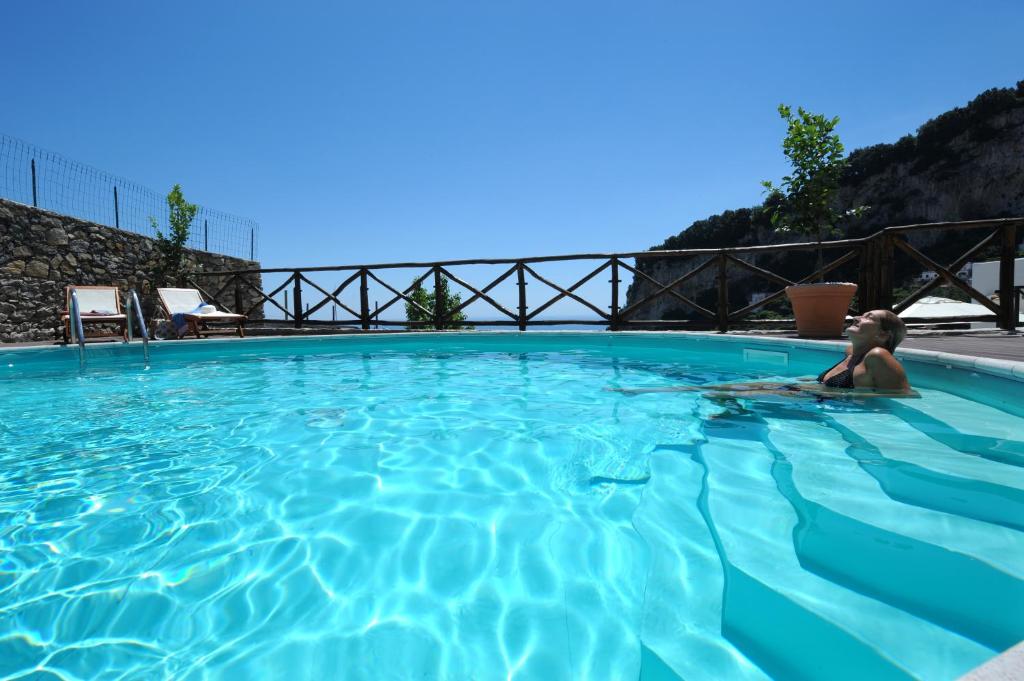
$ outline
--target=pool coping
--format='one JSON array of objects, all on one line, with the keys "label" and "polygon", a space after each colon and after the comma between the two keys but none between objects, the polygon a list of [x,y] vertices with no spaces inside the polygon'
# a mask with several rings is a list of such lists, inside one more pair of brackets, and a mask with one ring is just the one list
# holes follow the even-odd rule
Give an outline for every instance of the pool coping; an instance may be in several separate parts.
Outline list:
[{"label": "pool coping", "polygon": [[965,674],[957,681],[1018,681],[1024,677],[1024,640]]},{"label": "pool coping", "polygon": [[[610,337],[684,337],[777,348],[790,347],[813,349],[833,349],[843,353],[848,342],[840,340],[821,340],[750,335],[736,335],[689,331],[625,331],[603,332],[567,330],[533,331],[511,331],[423,331],[402,333],[401,338],[418,337],[447,336],[520,335],[529,337],[550,336],[574,336],[593,337],[600,334]],[[1024,381],[1024,362],[966,355],[929,350],[905,348],[896,350],[895,356],[919,362],[983,373],[1003,378]],[[306,340],[329,339],[339,343],[350,342],[372,336],[395,338],[395,334],[368,331],[356,334],[314,334],[300,336],[264,336],[249,338],[236,338],[226,337],[186,340],[190,344],[256,344]],[[74,346],[67,345],[45,346],[22,346],[5,348],[0,344],[0,354],[11,352],[42,353],[73,350]],[[92,348],[111,348],[106,344],[86,344],[86,353]],[[159,345],[180,343],[180,341],[151,341]]]}]

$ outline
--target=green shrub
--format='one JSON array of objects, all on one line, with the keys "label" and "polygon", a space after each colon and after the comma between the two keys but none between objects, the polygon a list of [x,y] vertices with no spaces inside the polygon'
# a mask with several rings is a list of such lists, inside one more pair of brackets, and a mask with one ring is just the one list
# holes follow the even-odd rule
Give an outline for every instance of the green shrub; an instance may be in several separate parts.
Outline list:
[{"label": "green shrub", "polygon": [[[409,325],[414,329],[435,330],[439,328],[434,324],[435,292],[426,290],[419,281],[409,296],[415,304],[407,301],[405,305],[407,321],[412,322],[424,322],[421,324]],[[450,291],[447,277],[441,277],[440,293],[442,302],[442,312],[447,315],[461,304],[461,295]],[[463,311],[459,311],[442,323],[439,329],[458,329],[471,328],[461,324],[467,319]]]},{"label": "green shrub", "polygon": [[169,210],[169,232],[165,235],[160,229],[157,219],[150,216],[149,221],[156,234],[156,245],[158,256],[157,270],[155,274],[158,286],[163,285],[183,286],[186,272],[185,247],[189,237],[191,225],[199,206],[186,202],[180,184],[175,184],[167,196],[167,202]]}]

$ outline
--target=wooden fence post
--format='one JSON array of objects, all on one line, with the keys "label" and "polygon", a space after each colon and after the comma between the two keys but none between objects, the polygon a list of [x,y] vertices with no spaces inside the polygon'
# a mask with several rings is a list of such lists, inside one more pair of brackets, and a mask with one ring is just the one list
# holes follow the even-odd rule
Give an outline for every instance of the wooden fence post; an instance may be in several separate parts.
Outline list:
[{"label": "wooden fence post", "polygon": [[444,303],[442,274],[440,266],[434,266],[434,324],[435,330],[442,330],[444,317]]},{"label": "wooden fence post", "polygon": [[1016,249],[1016,224],[1003,225],[999,273],[1000,322],[999,327],[1008,331],[1014,331],[1018,324],[1016,298],[1017,294],[1014,288]]},{"label": "wooden fence post", "polygon": [[620,326],[619,311],[619,284],[620,282],[618,270],[619,263],[618,258],[614,257],[611,260],[611,275],[610,284],[611,282],[610,329],[614,331],[618,330]]},{"label": "wooden fence post", "polygon": [[874,303],[881,309],[891,310],[893,305],[894,271],[894,248],[893,241],[895,237],[890,234],[883,232],[878,245],[878,252],[876,256],[878,269],[877,284],[877,291]]},{"label": "wooden fence post", "polygon": [[362,268],[359,275],[360,281],[360,312],[361,328],[368,331],[370,327],[370,317],[368,293],[368,269]]},{"label": "wooden fence post", "polygon": [[527,313],[526,315],[527,306],[525,272],[524,265],[521,261],[516,264],[519,298],[518,309],[518,325],[519,331],[525,331],[527,326]]},{"label": "wooden fence post", "polygon": [[858,301],[858,314],[863,314],[868,311],[874,309],[876,278],[875,279],[876,239],[871,239],[862,245],[859,258],[858,277],[858,288],[856,293]]},{"label": "wooden fence post", "polygon": [[240,281],[240,276],[236,275],[234,279],[234,307],[235,305],[234,313],[243,314],[243,302]]},{"label": "wooden fence post", "polygon": [[728,299],[727,276],[727,260],[724,253],[719,253],[718,258],[718,298],[717,307],[718,327],[719,333],[726,333],[729,327],[728,320],[728,308],[729,304]]},{"label": "wooden fence post", "polygon": [[300,271],[296,270],[293,274],[294,279],[293,298],[293,310],[294,324],[295,328],[301,328],[303,319],[301,276]]}]

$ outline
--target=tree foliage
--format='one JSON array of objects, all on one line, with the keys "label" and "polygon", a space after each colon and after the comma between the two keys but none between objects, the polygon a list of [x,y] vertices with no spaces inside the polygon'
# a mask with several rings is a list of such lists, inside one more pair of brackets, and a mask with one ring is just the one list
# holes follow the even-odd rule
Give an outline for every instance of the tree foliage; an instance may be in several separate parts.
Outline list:
[{"label": "tree foliage", "polygon": [[759,236],[766,238],[774,230],[770,218],[775,201],[769,197],[763,206],[726,211],[692,223],[690,227],[676,235],[671,236],[649,250],[672,250],[698,248],[723,248],[739,246],[749,243],[760,244]]},{"label": "tree foliage", "polygon": [[157,279],[161,284],[184,285],[184,277],[187,270],[185,258],[186,245],[190,232],[191,225],[199,206],[186,202],[180,184],[175,184],[167,196],[167,201],[169,212],[169,231],[165,235],[160,229],[157,220],[150,215],[149,219],[151,225],[156,232],[156,244],[158,256]]},{"label": "tree foliage", "polygon": [[835,130],[839,122],[839,117],[827,118],[821,114],[814,114],[799,107],[795,115],[789,106],[780,103],[778,111],[787,124],[787,132],[783,142],[783,150],[791,165],[791,173],[783,177],[778,187],[768,180],[761,182],[768,196],[766,203],[773,206],[770,211],[771,222],[778,231],[796,233],[815,238],[818,244],[818,270],[823,266],[821,243],[825,236],[837,233],[837,224],[841,216],[836,209],[840,183],[846,163],[843,144]]},{"label": "tree foliage", "polygon": [[998,130],[993,125],[993,118],[1024,107],[1024,81],[1019,81],[1014,88],[994,88],[984,91],[963,107],[956,107],[922,124],[915,135],[906,135],[893,144],[886,143],[874,145],[853,151],[848,158],[848,167],[844,175],[844,183],[858,183],[873,175],[883,172],[895,164],[913,162],[913,171],[918,172],[937,163],[955,164],[960,160],[951,149],[951,141],[966,134],[972,142],[983,142],[993,137]]},{"label": "tree foliage", "polygon": [[834,207],[842,171],[845,165],[844,148],[835,129],[839,122],[839,117],[828,119],[824,115],[811,113],[799,107],[795,116],[789,106],[780,104],[778,111],[787,124],[787,133],[783,141],[783,150],[792,167],[791,174],[784,176],[778,188],[768,180],[761,182],[769,197],[778,200],[771,214],[772,223],[779,231],[790,231],[809,236],[816,236],[819,242],[824,235],[832,230],[840,217]]},{"label": "tree foliage", "polygon": [[[414,325],[419,329],[434,330],[438,328],[434,323],[434,315],[436,295],[434,291],[428,291],[418,282],[409,296],[415,303],[407,301],[405,305],[407,321],[424,323]],[[450,291],[447,277],[441,277],[440,284],[441,310],[446,316],[461,304],[461,295]],[[456,329],[465,328],[462,323],[467,319],[465,313],[460,311],[455,313],[448,319],[440,325],[439,329]]]}]

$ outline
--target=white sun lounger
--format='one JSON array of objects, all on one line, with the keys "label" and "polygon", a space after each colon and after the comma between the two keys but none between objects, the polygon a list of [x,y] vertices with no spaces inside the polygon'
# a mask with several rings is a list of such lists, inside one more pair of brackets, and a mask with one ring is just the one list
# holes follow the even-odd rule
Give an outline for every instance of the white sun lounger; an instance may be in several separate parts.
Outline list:
[{"label": "white sun lounger", "polygon": [[66,291],[66,306],[61,315],[61,324],[63,331],[63,338],[65,343],[69,342],[70,336],[70,326],[71,294],[72,288],[76,291],[81,319],[83,326],[90,324],[104,324],[119,326],[121,338],[127,339],[127,317],[123,312],[118,288],[114,286],[67,286]]},{"label": "white sun lounger", "polygon": [[245,315],[231,313],[214,310],[210,311],[200,310],[200,306],[214,307],[205,303],[197,289],[191,288],[158,288],[157,292],[166,315],[169,320],[176,314],[182,314],[187,322],[189,330],[199,338],[203,334],[210,335],[211,331],[207,323],[226,323],[235,326],[239,337],[244,337],[244,326],[247,319]]}]

